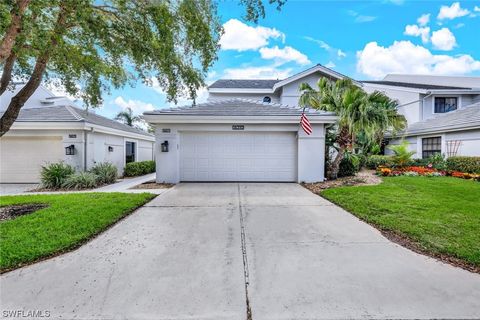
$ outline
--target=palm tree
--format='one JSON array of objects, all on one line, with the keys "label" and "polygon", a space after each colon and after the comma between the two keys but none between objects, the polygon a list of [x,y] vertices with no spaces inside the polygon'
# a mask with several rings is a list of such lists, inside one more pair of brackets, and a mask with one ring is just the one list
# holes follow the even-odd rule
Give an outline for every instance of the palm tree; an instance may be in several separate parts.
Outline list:
[{"label": "palm tree", "polygon": [[129,126],[134,127],[135,124],[143,121],[140,116],[134,116],[133,113],[132,109],[128,106],[125,110],[120,112],[116,115],[115,120],[120,121]]},{"label": "palm tree", "polygon": [[300,98],[300,105],[310,107],[319,110],[335,112],[338,118],[336,125],[336,137],[337,153],[335,158],[330,167],[330,178],[337,178],[340,163],[345,156],[346,151],[354,152],[356,136],[360,134],[372,141],[378,141],[383,138],[385,131],[390,130],[394,132],[405,128],[406,121],[404,117],[398,114],[396,108],[398,104],[382,93],[378,92],[368,94],[349,79],[344,79],[333,81],[326,78],[321,78],[317,84],[318,90],[313,89],[309,84],[304,83],[300,85],[300,90],[303,92]]}]

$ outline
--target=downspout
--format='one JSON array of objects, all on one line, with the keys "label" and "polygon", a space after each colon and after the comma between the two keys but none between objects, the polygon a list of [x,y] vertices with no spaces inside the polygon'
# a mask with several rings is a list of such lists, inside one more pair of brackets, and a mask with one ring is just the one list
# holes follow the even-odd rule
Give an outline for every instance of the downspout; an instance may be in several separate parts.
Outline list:
[{"label": "downspout", "polygon": [[85,173],[87,170],[87,136],[88,138],[87,132],[88,131],[84,130],[84,161],[84,165],[83,165]]},{"label": "downspout", "polygon": [[[88,138],[88,130],[84,130],[84,170],[86,173],[87,169],[88,158],[87,156]],[[90,132],[92,132],[95,130],[92,128],[90,128]]]}]

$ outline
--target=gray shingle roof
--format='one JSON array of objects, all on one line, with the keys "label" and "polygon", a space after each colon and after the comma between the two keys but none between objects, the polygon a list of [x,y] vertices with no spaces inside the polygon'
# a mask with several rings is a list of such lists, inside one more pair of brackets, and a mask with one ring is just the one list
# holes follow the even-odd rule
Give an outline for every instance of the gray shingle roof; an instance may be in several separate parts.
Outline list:
[{"label": "gray shingle roof", "polygon": [[363,83],[367,83],[385,85],[396,86],[412,88],[419,89],[431,89],[435,90],[436,89],[440,90],[445,89],[445,90],[452,89],[470,89],[472,88],[463,87],[434,85],[426,84],[408,83],[404,82],[386,81],[360,81]]},{"label": "gray shingle roof", "polygon": [[[302,108],[296,107],[292,107],[274,103],[265,103],[256,100],[242,99],[237,98],[233,99],[229,99],[212,101],[191,106],[185,106],[166,109],[157,110],[144,113],[144,114],[157,115],[187,115],[210,116],[280,116],[301,115],[302,112]],[[306,108],[305,112],[307,113],[321,115],[334,115],[333,113],[314,110]]]},{"label": "gray shingle roof", "polygon": [[224,79],[220,79],[211,84],[208,88],[226,88],[259,89],[272,89],[275,84],[282,80],[246,80]]},{"label": "gray shingle roof", "polygon": [[116,121],[93,113],[86,110],[70,106],[43,106],[45,107],[22,109],[16,121],[19,122],[82,122],[89,123],[110,128],[152,137],[154,136],[140,129],[134,128]]},{"label": "gray shingle roof", "polygon": [[480,127],[480,102],[444,114],[438,115],[435,118],[431,118],[420,122],[414,123],[407,128],[406,133],[408,135],[448,130],[463,129],[468,129],[474,127]]}]

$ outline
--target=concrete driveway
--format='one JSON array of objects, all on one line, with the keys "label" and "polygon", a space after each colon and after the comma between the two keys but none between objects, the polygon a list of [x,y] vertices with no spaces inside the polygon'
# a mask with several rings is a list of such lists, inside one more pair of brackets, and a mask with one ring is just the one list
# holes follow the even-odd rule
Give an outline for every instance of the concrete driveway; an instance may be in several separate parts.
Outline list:
[{"label": "concrete driveway", "polygon": [[1,276],[1,306],[3,317],[6,310],[49,311],[51,318],[111,319],[246,319],[248,309],[253,319],[305,319],[466,318],[480,318],[480,276],[414,253],[388,241],[377,231],[341,209],[295,184],[181,184],[163,194],[97,238],[73,252]]}]

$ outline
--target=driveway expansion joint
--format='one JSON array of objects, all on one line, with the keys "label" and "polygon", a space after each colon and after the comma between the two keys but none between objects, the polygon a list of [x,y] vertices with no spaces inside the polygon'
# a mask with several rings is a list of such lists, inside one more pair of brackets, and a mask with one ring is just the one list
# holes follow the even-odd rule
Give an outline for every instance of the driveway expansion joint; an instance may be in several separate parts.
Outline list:
[{"label": "driveway expansion joint", "polygon": [[243,207],[242,203],[241,196],[240,184],[237,184],[238,196],[238,203],[240,223],[241,241],[241,246],[243,262],[244,274],[245,293],[246,301],[246,320],[252,320],[252,314],[251,307],[249,299],[248,288],[250,283],[249,280],[249,274],[248,261],[245,231],[245,223],[243,213]]}]

